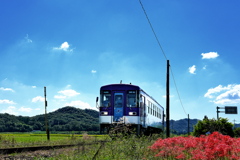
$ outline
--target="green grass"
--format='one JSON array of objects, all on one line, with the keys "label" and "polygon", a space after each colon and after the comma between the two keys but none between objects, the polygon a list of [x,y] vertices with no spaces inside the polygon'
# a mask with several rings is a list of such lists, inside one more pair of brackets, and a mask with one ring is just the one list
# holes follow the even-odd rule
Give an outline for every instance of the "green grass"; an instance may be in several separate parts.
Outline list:
[{"label": "green grass", "polygon": [[[73,134],[50,134],[50,141],[47,140],[47,135],[45,134],[37,134],[27,133],[23,134],[17,133],[18,134],[9,133],[7,134],[0,134],[0,148],[20,147],[33,146],[47,145],[51,145],[72,144],[79,143],[79,141],[84,141],[86,138],[86,134],[79,135]],[[89,141],[94,141],[106,139],[106,136],[102,135],[87,135],[88,142]]]},{"label": "green grass", "polygon": [[145,159],[149,160],[160,159],[156,157],[155,158],[155,153],[152,152],[148,147],[152,145],[156,140],[159,136],[160,135],[156,135],[151,137],[138,137],[132,134],[127,136],[119,137],[109,142],[95,145],[87,146],[81,146],[73,148],[70,152],[65,153],[54,156],[56,157],[46,158],[41,158],[44,159],[59,160],[63,159],[72,160],[78,159],[87,160],[129,160],[134,159],[132,160]]},{"label": "green grass", "polygon": [[[36,159],[41,160],[73,160],[77,159],[88,160],[113,160],[144,159],[158,159],[154,156],[155,154],[148,147],[152,145],[160,135],[156,135],[149,137],[137,137],[135,134],[125,135],[118,134],[116,138],[115,137],[113,141],[108,135],[90,135],[84,134],[80,135],[72,134],[50,134],[50,141],[47,140],[46,134],[8,134],[0,134],[0,147],[4,149],[7,145],[9,147],[26,146],[47,145],[66,144],[87,144],[99,140],[109,140],[109,142],[92,145],[81,145],[74,147],[69,148],[65,148],[60,151],[56,150],[58,149],[49,150],[49,156],[36,155]],[[12,156],[25,155],[27,153],[21,153],[19,154],[15,154]]]}]

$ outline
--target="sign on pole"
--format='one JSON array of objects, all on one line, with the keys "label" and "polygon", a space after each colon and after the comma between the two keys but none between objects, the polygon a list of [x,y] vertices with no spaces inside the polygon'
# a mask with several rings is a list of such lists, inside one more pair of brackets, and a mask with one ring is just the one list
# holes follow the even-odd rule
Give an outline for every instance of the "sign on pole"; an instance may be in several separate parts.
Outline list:
[{"label": "sign on pole", "polygon": [[237,106],[225,106],[225,114],[238,114],[237,111]]}]

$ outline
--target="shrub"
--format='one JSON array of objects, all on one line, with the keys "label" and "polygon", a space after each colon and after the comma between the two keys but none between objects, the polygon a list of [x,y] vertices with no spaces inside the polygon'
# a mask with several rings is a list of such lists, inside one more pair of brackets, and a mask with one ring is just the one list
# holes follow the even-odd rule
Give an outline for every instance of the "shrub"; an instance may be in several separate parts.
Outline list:
[{"label": "shrub", "polygon": [[234,137],[240,137],[240,127],[239,127],[237,128],[236,128],[232,131],[234,131]]},{"label": "shrub", "polygon": [[202,121],[198,121],[198,122],[194,127],[193,135],[196,136],[204,135],[208,133],[212,133],[216,131],[222,133],[224,135],[228,135],[232,137],[234,136],[233,128],[232,130],[233,124],[227,121],[229,120],[225,118],[219,118],[218,120],[212,119],[208,119],[206,116]]}]

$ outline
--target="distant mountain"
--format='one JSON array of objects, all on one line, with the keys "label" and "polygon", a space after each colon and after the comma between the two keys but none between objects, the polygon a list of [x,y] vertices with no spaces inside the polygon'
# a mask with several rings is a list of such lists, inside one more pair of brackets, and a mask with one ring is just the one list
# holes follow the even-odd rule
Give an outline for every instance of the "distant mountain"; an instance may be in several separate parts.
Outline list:
[{"label": "distant mountain", "polygon": [[[184,134],[188,133],[188,119],[186,118],[187,119],[174,120],[170,120],[170,130],[172,133],[179,134]],[[199,120],[197,119],[190,119],[189,122],[189,131],[192,132],[194,128],[194,124],[195,126]]]},{"label": "distant mountain", "polygon": [[[59,109],[53,112],[48,113],[47,116],[48,118],[50,131],[98,131],[99,129],[99,115],[97,111],[88,109],[83,110],[78,108],[68,106]],[[23,116],[16,116],[5,113],[6,114],[0,114],[0,132],[28,132],[34,130],[40,130],[44,131],[45,129],[45,116],[44,114],[31,117]]]},{"label": "distant mountain", "polygon": [[[99,131],[99,112],[94,110],[88,109],[84,109],[84,110],[70,106],[66,106],[48,114],[47,116],[49,121],[50,131]],[[6,114],[0,114],[0,132],[29,132],[34,130],[38,130],[45,131],[45,116],[44,114],[31,117],[23,116],[16,116],[5,113]],[[188,131],[188,119],[181,119],[179,120],[170,120],[170,132],[177,134],[186,134]],[[192,132],[194,128],[194,124],[195,126],[199,120],[197,119],[190,119],[190,132]],[[235,124],[235,128],[240,127],[240,124]],[[166,127],[166,122],[165,125]]]}]

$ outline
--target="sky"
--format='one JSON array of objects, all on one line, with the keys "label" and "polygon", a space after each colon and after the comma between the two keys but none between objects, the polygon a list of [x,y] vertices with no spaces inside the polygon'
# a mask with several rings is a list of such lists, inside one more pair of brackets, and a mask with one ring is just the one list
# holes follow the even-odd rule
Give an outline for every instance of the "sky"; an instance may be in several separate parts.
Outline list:
[{"label": "sky", "polygon": [[[217,118],[216,107],[235,106],[240,106],[240,72],[239,68],[240,32],[240,1],[234,0],[228,2],[221,0],[202,1],[192,0],[141,0],[143,6],[158,39],[159,45],[139,1],[140,0],[67,0],[48,0],[34,1],[26,0],[16,1],[2,0],[0,8],[0,112],[24,116],[33,116],[45,113],[44,94],[44,86],[46,86],[48,103],[47,112],[52,112],[65,106],[72,106],[83,109],[87,108],[97,110],[95,101],[99,94],[100,86],[122,82],[127,84],[131,83],[139,86],[166,108],[166,72],[167,60],[170,60],[170,119],[177,120],[187,118],[188,114],[191,119],[196,118],[202,120],[206,114],[209,118]],[[232,122],[240,123],[239,114],[231,115],[220,112],[219,117],[228,118]]]}]

